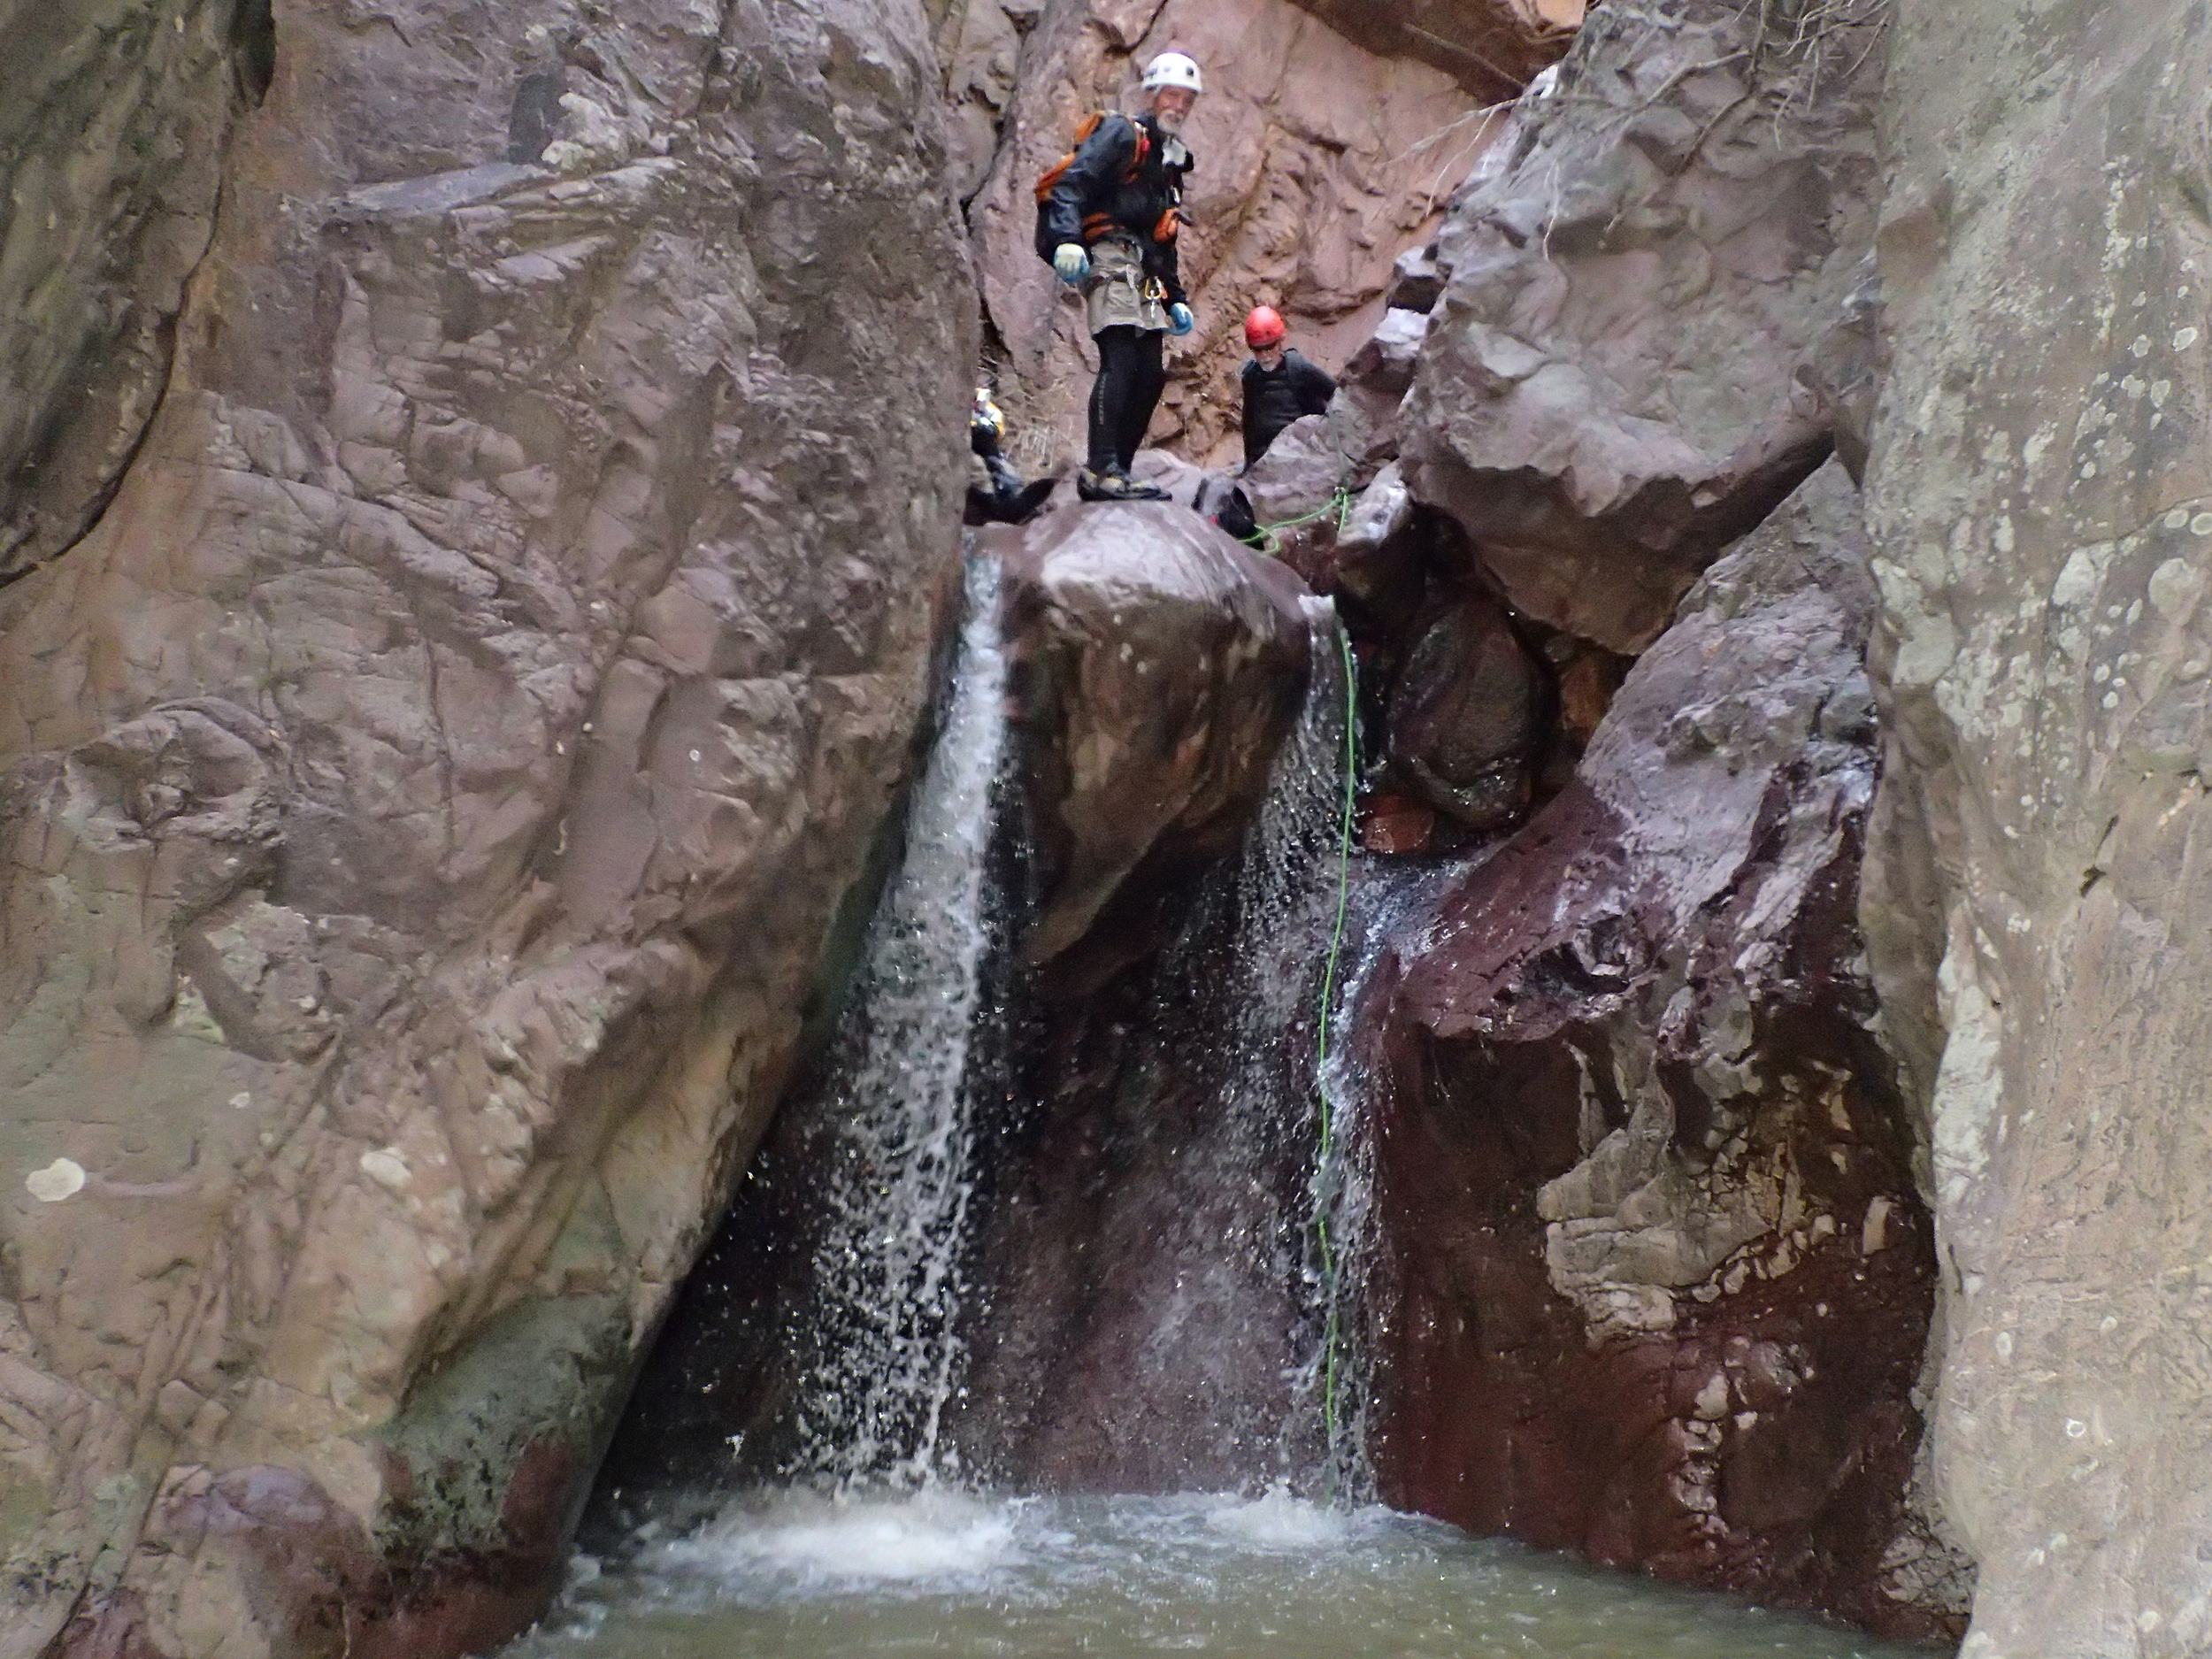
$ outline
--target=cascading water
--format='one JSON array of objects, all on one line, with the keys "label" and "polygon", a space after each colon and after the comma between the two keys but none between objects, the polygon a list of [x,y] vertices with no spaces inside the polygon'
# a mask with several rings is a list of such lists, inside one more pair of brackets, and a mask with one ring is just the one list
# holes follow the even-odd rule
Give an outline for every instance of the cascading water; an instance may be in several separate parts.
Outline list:
[{"label": "cascading water", "polygon": [[[878,1652],[1138,1655],[1187,1649],[1256,1659],[1664,1651],[1711,1659],[1851,1659],[1895,1650],[1790,1618],[1632,1580],[1363,1504],[1379,1224],[1373,1210],[1371,1129],[1353,1019],[1390,935],[1453,871],[1353,857],[1346,832],[1348,658],[1329,609],[1313,613],[1316,671],[1305,710],[1239,859],[1205,881],[1178,944],[1163,954],[1118,1052],[1140,1087],[1105,1091],[1142,1131],[1094,1164],[1078,1256],[1119,1254],[1115,1317],[1087,1332],[1048,1320],[1053,1363],[1114,1379],[1084,1404],[1108,1441],[1196,1433],[1221,1455],[1160,1469],[1243,1489],[1233,1496],[1002,1498],[978,1494],[950,1447],[977,1313],[969,1234],[990,1209],[982,1139],[1006,1035],[1010,933],[995,843],[1008,742],[996,566],[978,561],[938,741],[912,800],[902,863],[875,911],[849,1002],[813,1093],[795,1103],[778,1152],[753,1171],[732,1253],[701,1267],[731,1318],[694,1311],[692,1363],[670,1373],[654,1412],[725,1387],[763,1402],[731,1417],[707,1410],[637,1469],[641,1488],[626,1496],[618,1476],[565,1597],[509,1659],[623,1659],[763,1650],[813,1659]],[[1053,1392],[1045,1368],[1012,1368],[977,1391],[1017,1402]],[[760,1241],[803,1236],[797,1260],[781,1259]]]},{"label": "cascading water", "polygon": [[[1316,1226],[1317,1194],[1342,1185],[1334,1166],[1317,1183],[1317,1016],[1325,952],[1342,887],[1348,769],[1345,660],[1333,608],[1310,601],[1311,672],[1302,711],[1275,757],[1267,793],[1239,851],[1194,882],[1174,934],[1148,964],[1052,1022],[1079,1034],[1025,1072],[1032,1138],[1016,1147],[982,1253],[995,1276],[978,1336],[975,1405],[961,1416],[960,1435],[987,1469],[1015,1485],[1076,1489],[1287,1488],[1304,1494],[1365,1492],[1367,1483],[1340,1458],[1324,1417],[1331,1366],[1356,1350],[1327,1341],[1333,1276]],[[1336,1389],[1362,1391],[1338,1364]]]},{"label": "cascading water", "polygon": [[952,1455],[940,1442],[945,1411],[956,1384],[975,1135],[970,1060],[976,1023],[985,1009],[985,967],[993,936],[987,876],[1006,746],[1006,662],[1001,634],[999,565],[982,557],[971,561],[951,693],[939,734],[912,800],[902,860],[872,919],[857,980],[833,1047],[828,1107],[838,1137],[824,1195],[827,1221],[813,1251],[811,1359],[799,1384],[798,1425],[803,1468],[844,1483],[876,1477],[907,1486],[929,1481]]}]

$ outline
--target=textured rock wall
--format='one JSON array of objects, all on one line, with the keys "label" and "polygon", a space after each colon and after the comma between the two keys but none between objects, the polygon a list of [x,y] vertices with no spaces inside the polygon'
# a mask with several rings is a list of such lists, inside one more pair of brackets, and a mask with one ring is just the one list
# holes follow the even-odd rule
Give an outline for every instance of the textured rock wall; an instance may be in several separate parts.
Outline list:
[{"label": "textured rock wall", "polygon": [[1432,257],[1441,280],[1402,420],[1404,475],[1413,499],[1439,507],[1467,530],[1483,563],[1517,611],[1623,652],[1648,645],[1699,569],[1778,503],[1832,449],[1832,420],[1795,371],[1836,323],[1871,234],[1876,194],[1872,116],[1882,66],[1877,5],[1688,4],[1608,5],[1594,15],[1563,63],[1552,96],[1529,100],[1445,220]]},{"label": "textured rock wall", "polygon": [[1892,184],[1879,241],[1886,372],[1869,472],[1893,741],[1863,914],[1893,1029],[1908,1050],[1932,1123],[1932,1187],[1945,1294],[1934,1447],[1937,1488],[1982,1568],[1970,1653],[2180,1655],[2212,1646],[2212,1484],[2205,1479],[2208,1261],[2205,1017],[2212,966],[2205,882],[2212,509],[2205,411],[2212,405],[2212,188],[2205,98],[2212,48],[2203,7],[2154,3],[2034,9],[1902,0],[1886,102]]},{"label": "textured rock wall", "polygon": [[[1487,130],[1481,113],[1561,50],[1561,28],[1501,0],[1458,0],[1425,9],[1444,45],[1386,9],[1358,8],[1356,41],[1334,27],[1348,9],[1273,0],[1059,0],[1039,7],[972,0],[964,30],[1006,62],[1010,13],[1025,31],[1014,74],[995,112],[1002,136],[969,211],[1002,401],[1012,417],[1017,457],[1033,472],[1079,457],[1093,360],[1080,307],[1033,252],[1033,183],[1088,111],[1127,104],[1144,61],[1171,47],[1197,57],[1208,82],[1187,134],[1195,156],[1181,267],[1199,319],[1195,333],[1169,347],[1171,378],[1152,438],[1200,461],[1239,461],[1237,371],[1245,358],[1241,319],[1254,303],[1273,303],[1289,318],[1295,343],[1333,369],[1372,331],[1397,253],[1419,235],[1479,153]],[[1450,46],[1462,36],[1496,47],[1509,76]]]},{"label": "textured rock wall", "polygon": [[[974,299],[945,164],[926,19],[905,0],[581,10],[439,0],[381,12],[304,0],[232,49],[217,7],[61,7],[6,67],[5,449],[17,562],[47,560],[0,593],[0,1192],[1,1652],[130,1652],[453,1653],[497,1641],[539,1605],[634,1357],[784,1081],[827,931],[904,764],[956,526]],[[93,506],[152,388],[160,400],[105,511]],[[68,363],[97,363],[96,404],[70,403]]]},{"label": "textured rock wall", "polygon": [[[1385,1494],[1467,1524],[1910,1634],[1957,1630],[1972,1578],[1925,1480],[1923,1363],[1938,1263],[1921,1187],[1926,1128],[1901,1093],[1853,917],[1876,766],[1877,722],[1861,662],[1873,598],[1855,478],[1864,465],[1874,363],[1875,119],[1884,42],[1876,7],[1613,4],[1594,14],[1551,80],[1525,95],[1429,244],[1400,260],[1387,312],[1329,414],[1294,426],[1247,480],[1263,518],[1308,516],[1286,552],[1348,615],[1383,761],[1363,828],[1371,852],[1459,849],[1428,902],[1388,935],[1352,1033],[1376,1068],[1390,1270],[1379,1425]],[[1356,879],[1386,891],[1406,867],[1382,857]]]},{"label": "textured rock wall", "polygon": [[108,498],[149,423],[168,373],[186,280],[208,249],[221,168],[234,116],[260,99],[268,83],[266,6],[204,0],[111,0],[64,6],[11,6],[4,20],[10,46],[0,69],[0,175],[9,188],[0,205],[0,581],[69,546]]},{"label": "textured rock wall", "polygon": [[1956,1560],[1904,1502],[1921,1425],[1913,1399],[1936,1268],[1890,1062],[1873,1039],[1874,1001],[1851,916],[1875,766],[1875,718],[1860,655],[1873,599],[1855,491],[1832,466],[1692,589],[1673,625],[1631,672],[1566,790],[1395,931],[1359,1027],[1382,1071],[1380,1173],[1395,1285],[1384,1340],[1381,1476],[1387,1496],[1465,1525],[1684,1579],[1820,1608],[1897,1634],[1939,1632],[1961,1609]]}]

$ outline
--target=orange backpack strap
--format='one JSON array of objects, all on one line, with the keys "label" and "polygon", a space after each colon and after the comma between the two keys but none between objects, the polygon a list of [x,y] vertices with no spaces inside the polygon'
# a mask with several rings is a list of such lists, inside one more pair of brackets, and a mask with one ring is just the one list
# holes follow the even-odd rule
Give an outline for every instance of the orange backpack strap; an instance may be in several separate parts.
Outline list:
[{"label": "orange backpack strap", "polygon": [[[1047,200],[1073,161],[1078,149],[1093,135],[1106,119],[1106,111],[1093,111],[1079,122],[1074,133],[1074,145],[1040,176],[1034,188],[1034,199],[1041,205]],[[1149,139],[1141,124],[1133,122],[1135,142],[1133,157],[1125,174],[1125,179],[1134,180],[1148,155]]]}]

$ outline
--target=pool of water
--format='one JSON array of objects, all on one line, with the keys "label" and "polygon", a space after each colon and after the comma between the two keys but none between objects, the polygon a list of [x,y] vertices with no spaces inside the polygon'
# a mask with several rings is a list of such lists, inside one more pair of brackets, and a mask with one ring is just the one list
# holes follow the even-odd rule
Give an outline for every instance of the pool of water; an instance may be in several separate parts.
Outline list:
[{"label": "pool of water", "polygon": [[1931,1648],[1883,1643],[1712,1595],[1673,1589],[1379,1509],[1326,1508],[1286,1496],[1007,1500],[936,1491],[841,1502],[790,1491],[735,1501],[687,1531],[653,1522],[637,1529],[618,1561],[577,1556],[569,1589],[540,1629],[506,1649],[506,1659],[716,1659],[757,1654],[788,1659],[889,1654],[1033,1656],[1195,1654],[1240,1659],[1929,1659]]}]

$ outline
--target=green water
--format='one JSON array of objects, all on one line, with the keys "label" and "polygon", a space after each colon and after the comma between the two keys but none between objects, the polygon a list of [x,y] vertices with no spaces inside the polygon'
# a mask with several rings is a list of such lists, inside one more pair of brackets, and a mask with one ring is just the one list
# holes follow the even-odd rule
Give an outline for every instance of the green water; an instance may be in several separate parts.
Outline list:
[{"label": "green water", "polygon": [[1929,1659],[1931,1649],[1871,1640],[1719,1597],[1675,1590],[1376,1509],[1327,1509],[1282,1496],[1005,1500],[933,1493],[845,1504],[788,1493],[733,1504],[704,1526],[676,1537],[644,1527],[617,1565],[579,1556],[571,1588],[541,1630],[507,1649],[507,1659],[722,1659],[760,1654],[790,1659],[889,1654],[1031,1656],[1197,1654],[1254,1659]]}]

